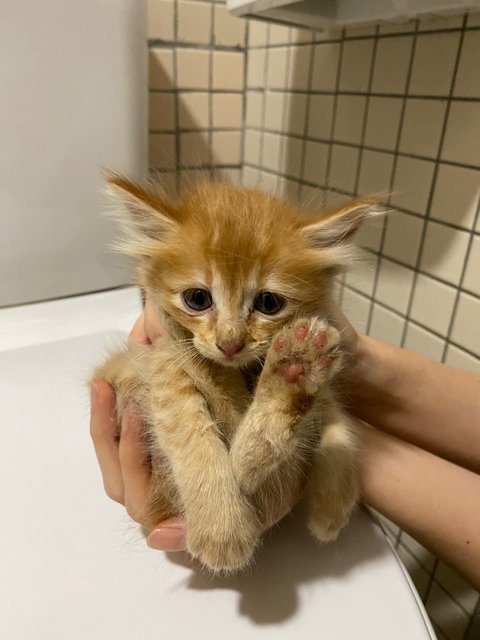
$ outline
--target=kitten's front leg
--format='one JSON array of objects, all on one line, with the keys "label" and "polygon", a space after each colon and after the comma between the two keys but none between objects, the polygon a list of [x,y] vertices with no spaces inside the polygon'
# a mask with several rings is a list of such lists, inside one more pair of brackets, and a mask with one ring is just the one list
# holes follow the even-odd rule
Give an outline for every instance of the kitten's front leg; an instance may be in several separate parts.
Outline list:
[{"label": "kitten's front leg", "polygon": [[356,449],[353,435],[349,429],[347,420],[338,407],[333,397],[327,398],[324,403],[323,414],[324,428],[321,440],[316,450],[313,471],[310,481],[311,499],[311,508],[309,520],[309,526],[312,532],[320,541],[325,542],[335,539],[341,530],[348,522],[359,495],[356,462]]},{"label": "kitten's front leg", "polygon": [[152,420],[154,435],[159,447],[168,458],[185,513],[188,551],[213,571],[227,571],[239,569],[250,561],[258,538],[258,527],[256,515],[247,500],[243,497],[233,474],[230,457],[216,426],[209,413],[205,400],[195,387],[190,377],[183,370],[178,370],[165,381],[161,376],[152,384]]},{"label": "kitten's front leg", "polygon": [[338,347],[339,335],[337,330],[320,319],[298,320],[291,326],[285,327],[275,336],[268,352],[252,403],[237,431],[231,450],[232,462],[235,474],[243,491],[248,494],[254,493],[276,469],[294,455],[301,441],[301,436],[315,409],[317,395],[320,389],[337,369],[339,357]]}]

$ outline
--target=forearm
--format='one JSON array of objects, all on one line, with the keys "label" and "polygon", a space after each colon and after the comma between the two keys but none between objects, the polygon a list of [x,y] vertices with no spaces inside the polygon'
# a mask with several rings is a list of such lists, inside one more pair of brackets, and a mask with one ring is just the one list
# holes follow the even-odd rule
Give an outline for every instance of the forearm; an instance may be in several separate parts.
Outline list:
[{"label": "forearm", "polygon": [[360,468],[361,491],[364,501],[386,516],[466,577],[477,590],[480,585],[480,476],[442,459],[410,444],[359,423],[357,427],[361,443]]},{"label": "forearm", "polygon": [[363,335],[358,341],[351,365],[342,382],[347,408],[355,416],[393,435],[478,472],[480,468],[480,376],[466,372],[434,362],[405,349],[401,349]]}]

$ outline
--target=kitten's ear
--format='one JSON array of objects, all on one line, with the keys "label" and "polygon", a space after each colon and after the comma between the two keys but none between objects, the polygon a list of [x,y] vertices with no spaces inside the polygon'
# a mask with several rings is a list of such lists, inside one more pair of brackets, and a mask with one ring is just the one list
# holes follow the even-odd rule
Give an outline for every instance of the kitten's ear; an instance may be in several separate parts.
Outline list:
[{"label": "kitten's ear", "polygon": [[145,187],[141,187],[133,183],[121,175],[110,173],[106,174],[107,192],[122,205],[122,210],[119,215],[128,239],[120,245],[121,250],[134,255],[148,255],[148,247],[155,241],[160,241],[179,226],[175,218],[175,209],[156,184],[150,183]]},{"label": "kitten's ear", "polygon": [[334,210],[332,210],[307,220],[302,229],[304,235],[315,248],[327,248],[349,243],[352,237],[366,219],[384,213],[379,206],[379,201],[373,197],[367,197],[354,200]]}]

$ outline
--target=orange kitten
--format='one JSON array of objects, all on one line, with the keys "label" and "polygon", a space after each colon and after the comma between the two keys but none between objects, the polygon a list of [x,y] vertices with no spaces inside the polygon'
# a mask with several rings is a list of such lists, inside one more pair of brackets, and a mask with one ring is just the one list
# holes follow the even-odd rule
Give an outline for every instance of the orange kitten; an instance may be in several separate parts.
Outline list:
[{"label": "orange kitten", "polygon": [[135,402],[144,417],[152,469],[152,484],[144,519],[149,527],[166,518],[180,515],[186,518],[188,551],[214,572],[240,569],[250,561],[259,538],[260,526],[287,494],[302,488],[306,474],[311,502],[309,528],[322,541],[334,539],[348,520],[358,497],[353,440],[347,422],[330,389],[329,381],[340,366],[339,333],[324,320],[329,308],[334,277],[349,259],[351,237],[364,219],[375,212],[372,199],[356,200],[334,211],[307,217],[290,205],[262,192],[207,183],[176,202],[168,201],[157,185],[141,188],[118,176],[109,178],[110,191],[124,204],[127,235],[125,250],[138,258],[137,280],[154,305],[168,334],[154,347],[131,346],[110,358],[94,375],[111,383],[116,390],[118,416],[128,402]]}]

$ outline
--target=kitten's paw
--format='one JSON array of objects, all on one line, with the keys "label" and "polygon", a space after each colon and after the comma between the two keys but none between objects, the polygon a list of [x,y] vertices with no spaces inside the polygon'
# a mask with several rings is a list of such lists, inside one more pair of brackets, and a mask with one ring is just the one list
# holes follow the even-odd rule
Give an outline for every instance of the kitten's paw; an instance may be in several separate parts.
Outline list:
[{"label": "kitten's paw", "polygon": [[312,507],[308,524],[311,531],[320,542],[327,542],[335,540],[338,536],[341,530],[347,525],[349,521],[358,499],[358,491],[356,485],[352,485],[341,499],[333,497],[329,503],[313,500]]},{"label": "kitten's paw", "polygon": [[211,518],[205,523],[205,514],[202,514],[203,524],[198,515],[197,518],[187,519],[187,549],[190,554],[197,559],[207,568],[215,573],[229,573],[237,571],[245,567],[252,559],[259,535],[257,520],[252,508],[248,505],[239,501],[232,510],[230,504],[228,510],[223,510],[220,506],[215,514],[211,513]]},{"label": "kitten's paw", "polygon": [[339,332],[323,320],[315,318],[307,320],[298,320],[290,326],[284,328],[276,335],[268,352],[265,366],[290,388],[305,392],[308,396],[315,394],[319,389],[339,368]]}]

